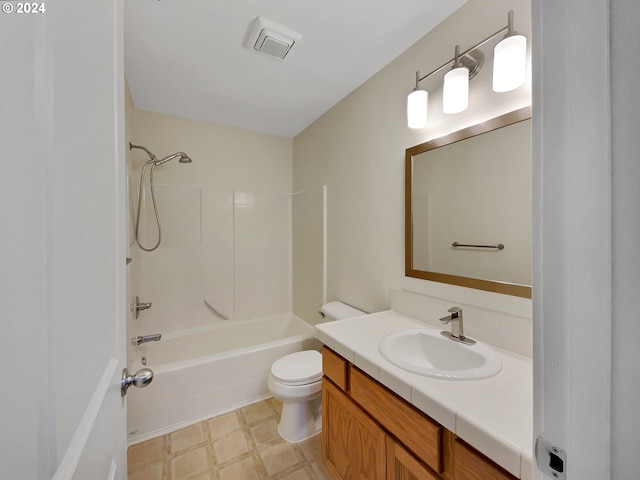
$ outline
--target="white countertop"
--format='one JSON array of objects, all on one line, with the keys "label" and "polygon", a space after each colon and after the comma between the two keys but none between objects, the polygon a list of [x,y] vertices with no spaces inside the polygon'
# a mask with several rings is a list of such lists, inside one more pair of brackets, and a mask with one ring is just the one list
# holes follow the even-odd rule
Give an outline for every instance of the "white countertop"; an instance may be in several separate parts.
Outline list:
[{"label": "white countertop", "polygon": [[497,375],[485,380],[457,381],[425,377],[405,371],[388,362],[378,351],[378,342],[387,334],[395,331],[419,327],[428,328],[434,327],[391,311],[386,311],[359,317],[320,324],[316,325],[316,336],[320,341],[403,398],[517,477],[527,480],[531,478],[532,460],[532,372],[531,359],[494,347],[503,362],[503,370]]}]

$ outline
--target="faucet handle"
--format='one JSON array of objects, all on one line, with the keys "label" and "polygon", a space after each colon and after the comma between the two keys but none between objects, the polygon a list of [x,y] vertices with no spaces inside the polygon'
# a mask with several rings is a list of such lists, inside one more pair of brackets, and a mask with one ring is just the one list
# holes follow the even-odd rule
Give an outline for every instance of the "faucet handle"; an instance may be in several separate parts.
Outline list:
[{"label": "faucet handle", "polygon": [[450,315],[440,318],[440,321],[445,324],[449,323],[453,321],[461,322],[462,320],[462,308],[457,306],[454,306],[450,308],[449,307],[448,312]]},{"label": "faucet handle", "polygon": [[444,324],[452,323],[452,331],[449,332],[444,331],[440,333],[450,339],[469,345],[473,345],[477,342],[464,336],[463,324],[462,307],[454,306],[448,309],[450,315],[439,319]]},{"label": "faucet handle", "polygon": [[140,311],[145,310],[151,308],[152,304],[151,302],[145,303],[139,301],[139,296],[135,296],[135,301],[132,307],[136,319],[138,319]]}]

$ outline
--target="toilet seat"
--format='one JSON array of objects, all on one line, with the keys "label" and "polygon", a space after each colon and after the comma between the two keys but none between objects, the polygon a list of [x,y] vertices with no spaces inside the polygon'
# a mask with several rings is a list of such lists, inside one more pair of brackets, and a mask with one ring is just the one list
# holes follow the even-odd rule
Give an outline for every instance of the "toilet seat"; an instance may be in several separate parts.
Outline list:
[{"label": "toilet seat", "polygon": [[320,381],[322,377],[322,357],[320,353],[314,350],[310,350],[292,353],[277,360],[271,367],[271,373],[275,380],[281,384],[293,386],[306,385]]}]

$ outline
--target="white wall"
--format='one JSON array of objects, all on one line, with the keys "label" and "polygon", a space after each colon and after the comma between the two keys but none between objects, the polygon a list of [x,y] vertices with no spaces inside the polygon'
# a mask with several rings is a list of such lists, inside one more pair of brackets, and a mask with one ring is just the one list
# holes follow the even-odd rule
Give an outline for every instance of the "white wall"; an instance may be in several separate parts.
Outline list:
[{"label": "white wall", "polygon": [[[470,0],[467,4],[320,118],[294,139],[294,190],[301,190],[327,184],[328,300],[339,299],[368,312],[389,308],[389,287],[396,286],[461,302],[480,303],[531,318],[530,301],[512,297],[404,277],[404,154],[406,148],[489,118],[529,105],[531,101],[531,82],[519,89],[505,94],[492,93],[490,59],[471,85],[470,108],[463,113],[447,116],[431,107],[428,128],[412,131],[406,125],[406,96],[414,87],[416,69],[428,73],[452,57],[455,44],[459,43],[464,50],[506,25],[507,9],[515,9],[515,29],[530,36],[530,1]],[[437,105],[440,92],[432,92],[433,105]]]},{"label": "white wall", "polygon": [[[141,111],[133,108],[133,143],[145,146],[159,158],[183,150],[193,159],[192,163],[181,164],[173,160],[154,169],[155,196],[162,229],[162,243],[154,252],[142,252],[137,246],[132,247],[134,260],[129,267],[135,274],[131,296],[139,295],[142,302],[153,302],[152,309],[141,312],[139,320],[131,320],[131,331],[144,335],[155,333],[166,335],[184,330],[209,326],[223,321],[204,306],[205,297],[222,313],[236,320],[285,313],[291,311],[291,228],[292,140],[204,122]],[[144,189],[140,236],[143,246],[152,247],[157,239],[156,222],[147,185]],[[149,158],[142,150],[133,150],[132,183],[134,211],[137,207],[137,193],[142,163]]]},{"label": "white wall", "polygon": [[612,408],[611,479],[640,478],[640,408],[640,377],[638,340],[640,336],[640,323],[638,319],[640,304],[638,273],[640,269],[640,218],[638,214],[640,174],[638,125],[640,125],[640,97],[637,92],[637,75],[640,70],[640,38],[637,27],[637,20],[640,16],[640,3],[635,0],[613,0],[611,4],[611,45],[612,159],[613,249],[612,344]]}]

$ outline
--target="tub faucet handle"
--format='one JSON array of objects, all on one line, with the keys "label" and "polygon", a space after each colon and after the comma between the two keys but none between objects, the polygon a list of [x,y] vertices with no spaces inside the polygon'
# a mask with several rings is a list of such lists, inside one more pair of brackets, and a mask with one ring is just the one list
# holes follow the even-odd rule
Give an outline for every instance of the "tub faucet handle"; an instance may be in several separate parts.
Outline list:
[{"label": "tub faucet handle", "polygon": [[139,317],[139,312],[143,310],[145,310],[151,308],[152,304],[151,302],[145,303],[140,302],[138,295],[137,297],[136,295],[135,300],[133,307],[134,314],[136,319],[140,318]]}]

